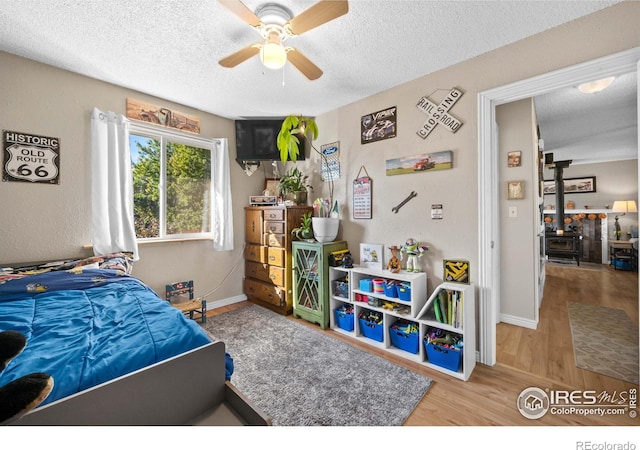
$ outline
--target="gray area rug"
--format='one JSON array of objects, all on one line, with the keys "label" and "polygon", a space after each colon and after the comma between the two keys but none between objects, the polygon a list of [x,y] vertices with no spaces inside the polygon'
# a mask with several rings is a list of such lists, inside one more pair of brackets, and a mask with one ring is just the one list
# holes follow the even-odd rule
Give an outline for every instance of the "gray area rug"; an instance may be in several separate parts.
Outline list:
[{"label": "gray area rug", "polygon": [[639,380],[639,360],[638,329],[624,311],[595,305],[567,302],[576,366],[580,368],[632,383],[637,385]]},{"label": "gray area rug", "polygon": [[431,386],[432,380],[364,351],[256,305],[251,305],[230,312],[208,318],[203,326],[210,336],[225,342],[227,351],[233,357],[235,369],[231,382],[279,426],[401,426]]}]

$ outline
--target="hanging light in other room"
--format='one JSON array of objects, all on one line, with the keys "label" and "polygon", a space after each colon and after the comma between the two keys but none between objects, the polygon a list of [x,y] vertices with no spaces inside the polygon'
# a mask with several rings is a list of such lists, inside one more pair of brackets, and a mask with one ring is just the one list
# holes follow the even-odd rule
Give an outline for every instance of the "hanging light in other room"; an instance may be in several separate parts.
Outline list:
[{"label": "hanging light in other room", "polygon": [[614,81],[615,77],[611,76],[606,78],[585,83],[579,85],[578,88],[581,92],[589,94],[599,92],[605,89]]}]

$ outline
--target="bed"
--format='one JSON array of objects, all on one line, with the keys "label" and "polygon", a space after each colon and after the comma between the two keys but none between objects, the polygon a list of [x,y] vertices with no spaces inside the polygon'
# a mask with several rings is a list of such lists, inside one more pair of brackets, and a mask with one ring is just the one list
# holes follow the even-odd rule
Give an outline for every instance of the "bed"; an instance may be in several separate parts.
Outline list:
[{"label": "bed", "polygon": [[[229,382],[229,356],[224,350],[224,342],[214,342],[195,321],[190,320],[130,273],[130,260],[126,254],[115,254],[4,270],[0,274],[0,330],[17,330],[27,337],[27,346],[0,374],[0,386],[31,372],[46,372],[54,378],[54,388],[42,404],[14,424],[157,425],[195,423],[214,424],[219,418],[225,426],[229,424],[228,416],[237,424],[268,424],[269,420],[253,407]],[[160,413],[155,405],[159,397],[163,405],[170,404],[172,396],[182,398],[174,401],[185,405],[177,411]],[[197,398],[185,397],[186,389],[197,393]],[[225,410],[224,420],[215,411]]]}]

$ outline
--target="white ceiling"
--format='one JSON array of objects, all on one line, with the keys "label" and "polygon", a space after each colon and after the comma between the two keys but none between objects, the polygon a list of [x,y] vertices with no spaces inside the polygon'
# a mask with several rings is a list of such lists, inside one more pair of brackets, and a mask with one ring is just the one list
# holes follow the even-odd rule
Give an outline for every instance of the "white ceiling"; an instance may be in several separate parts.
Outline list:
[{"label": "white ceiling", "polygon": [[[347,14],[299,36],[289,38],[286,43],[297,48],[325,72],[318,80],[310,81],[289,64],[279,71],[263,69],[256,56],[232,69],[220,67],[218,60],[261,39],[259,34],[216,0],[84,0],[0,0],[0,50],[145,93],[227,118],[283,116],[296,113],[315,116],[396,86],[615,4],[621,1],[503,1],[351,0]],[[546,147],[555,142],[558,113],[575,119],[576,113],[566,112],[568,102],[550,95],[536,100]],[[316,0],[279,0],[295,16],[315,4]],[[265,0],[244,0],[245,5],[254,11],[265,4]],[[572,120],[571,130],[578,134],[581,121]],[[576,137],[565,134],[561,137],[573,143]],[[578,110],[596,109],[579,106]]]}]

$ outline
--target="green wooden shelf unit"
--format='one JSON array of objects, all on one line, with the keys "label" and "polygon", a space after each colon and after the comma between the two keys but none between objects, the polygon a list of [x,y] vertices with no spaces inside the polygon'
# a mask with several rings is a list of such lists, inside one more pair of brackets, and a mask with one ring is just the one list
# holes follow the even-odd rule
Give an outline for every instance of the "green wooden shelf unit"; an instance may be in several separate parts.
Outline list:
[{"label": "green wooden shelf unit", "polygon": [[314,323],[318,323],[322,329],[328,328],[330,323],[330,315],[329,298],[331,290],[329,279],[329,256],[331,252],[347,249],[347,243],[343,241],[325,243],[301,241],[293,241],[292,246],[293,270],[292,278],[293,282],[293,316]]}]

